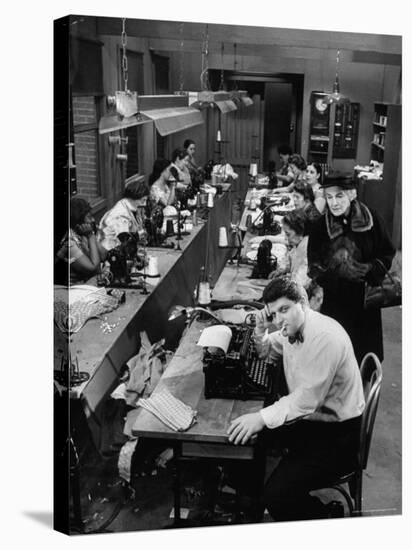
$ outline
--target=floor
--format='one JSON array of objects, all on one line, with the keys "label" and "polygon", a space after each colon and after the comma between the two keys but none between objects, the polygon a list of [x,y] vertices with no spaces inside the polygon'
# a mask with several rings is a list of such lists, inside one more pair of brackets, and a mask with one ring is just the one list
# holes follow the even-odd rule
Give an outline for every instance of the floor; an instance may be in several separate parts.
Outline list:
[{"label": "floor", "polygon": [[[167,528],[173,525],[171,514],[173,507],[172,462],[166,461],[164,468],[155,463],[165,446],[157,446],[140,444],[135,458],[131,483],[132,490],[125,488],[117,476],[115,461],[102,463],[101,458],[91,453],[83,462],[81,470],[82,510],[86,533],[101,529],[107,532],[116,532]],[[402,307],[383,309],[384,344],[385,356],[383,367],[384,377],[367,470],[364,475],[363,502],[364,515],[393,515],[402,513],[402,436],[401,421],[402,400],[401,341]],[[188,463],[184,470],[182,497],[182,507],[188,511],[188,526],[226,524],[235,522],[233,490],[221,478],[217,500],[211,508],[215,511],[212,521],[210,516],[208,486],[201,482],[205,474],[221,476],[221,470],[212,468],[210,464]],[[342,499],[338,493],[328,490],[319,494],[325,502]],[[240,521],[248,521],[247,513],[240,516]],[[269,515],[265,515],[264,521],[270,521]]]}]

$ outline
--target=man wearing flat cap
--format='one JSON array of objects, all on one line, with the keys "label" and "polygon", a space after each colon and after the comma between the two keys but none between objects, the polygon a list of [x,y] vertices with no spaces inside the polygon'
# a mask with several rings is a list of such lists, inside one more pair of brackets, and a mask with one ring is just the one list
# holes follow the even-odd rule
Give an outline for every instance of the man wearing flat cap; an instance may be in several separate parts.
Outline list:
[{"label": "man wearing flat cap", "polygon": [[367,352],[373,352],[383,361],[382,324],[380,310],[364,310],[365,284],[379,285],[390,268],[395,252],[393,245],[380,215],[357,199],[356,184],[351,176],[339,174],[331,174],[324,179],[323,186],[327,205],[325,215],[311,225],[308,243],[308,254],[309,274],[323,288],[324,294],[322,313],[334,318],[346,329],[352,341],[358,363]]}]

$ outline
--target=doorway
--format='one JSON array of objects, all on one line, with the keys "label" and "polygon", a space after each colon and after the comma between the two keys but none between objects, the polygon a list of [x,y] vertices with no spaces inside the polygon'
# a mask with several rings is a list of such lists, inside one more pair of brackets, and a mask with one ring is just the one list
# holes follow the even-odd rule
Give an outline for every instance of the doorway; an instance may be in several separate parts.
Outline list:
[{"label": "doorway", "polygon": [[275,162],[277,167],[279,167],[279,156],[277,150],[278,145],[289,145],[295,152],[295,135],[296,125],[293,114],[297,111],[292,108],[293,98],[292,84],[285,82],[269,82],[265,84],[264,118],[263,163],[263,170],[268,170],[269,162]]},{"label": "doorway", "polygon": [[303,75],[295,74],[247,74],[231,73],[226,78],[229,83],[229,90],[233,85],[233,81],[237,83],[239,88],[248,91],[250,97],[259,97],[260,108],[254,110],[254,116],[258,118],[252,126],[256,128],[258,135],[254,140],[258,147],[258,166],[259,172],[267,172],[269,162],[273,160],[278,168],[280,161],[277,151],[278,145],[288,144],[294,152],[301,152],[301,136],[303,101]]}]

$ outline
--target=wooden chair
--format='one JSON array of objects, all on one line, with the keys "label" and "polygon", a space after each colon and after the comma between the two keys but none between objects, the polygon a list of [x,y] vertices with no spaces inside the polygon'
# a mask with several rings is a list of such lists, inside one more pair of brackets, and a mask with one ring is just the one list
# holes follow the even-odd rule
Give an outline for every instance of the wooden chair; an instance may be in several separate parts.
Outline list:
[{"label": "wooden chair", "polygon": [[[365,407],[362,418],[360,437],[359,458],[359,464],[358,468],[350,473],[339,478],[331,487],[341,493],[348,505],[350,516],[362,516],[362,489],[363,471],[366,470],[373,430],[381,388],[382,378],[382,369],[380,361],[375,354],[370,352],[365,355],[360,366],[360,371],[362,379],[365,398]],[[343,487],[348,484],[349,491]]]}]

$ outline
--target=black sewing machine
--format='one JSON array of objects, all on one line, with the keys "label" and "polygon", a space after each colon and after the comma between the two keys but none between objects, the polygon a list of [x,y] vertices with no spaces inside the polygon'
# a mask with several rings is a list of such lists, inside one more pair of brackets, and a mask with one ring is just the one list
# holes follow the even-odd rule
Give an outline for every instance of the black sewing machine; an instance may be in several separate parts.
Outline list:
[{"label": "black sewing machine", "polygon": [[260,217],[255,221],[253,225],[259,236],[270,235],[276,235],[281,233],[282,228],[278,221],[275,220],[275,213],[273,210],[273,206],[269,199],[264,196],[261,200],[261,207],[262,213]]},{"label": "black sewing machine", "polygon": [[272,242],[268,239],[264,239],[259,245],[257,252],[256,262],[254,266],[252,271],[251,278],[262,278],[267,279],[270,273],[276,269],[277,265],[277,258],[272,256]]},{"label": "black sewing machine", "polygon": [[253,326],[227,324],[232,329],[232,338],[227,353],[211,353],[207,347],[204,351],[203,362],[203,370],[205,377],[205,398],[232,398],[246,400],[263,399],[267,402],[274,400],[274,376],[277,364],[268,363],[257,356],[253,335]]},{"label": "black sewing machine", "polygon": [[165,242],[168,236],[162,233],[162,229],[164,220],[163,209],[162,205],[154,202],[150,197],[147,201],[145,212],[145,227],[147,235],[147,246],[151,247],[174,248],[174,242]]},{"label": "black sewing machine", "polygon": [[140,288],[141,284],[137,281],[133,281],[132,274],[132,267],[139,271],[144,265],[144,260],[138,254],[138,246],[139,238],[136,233],[122,232],[117,236],[120,242],[119,245],[108,252],[107,259],[110,265],[110,281],[107,285],[111,287],[130,288]]}]

